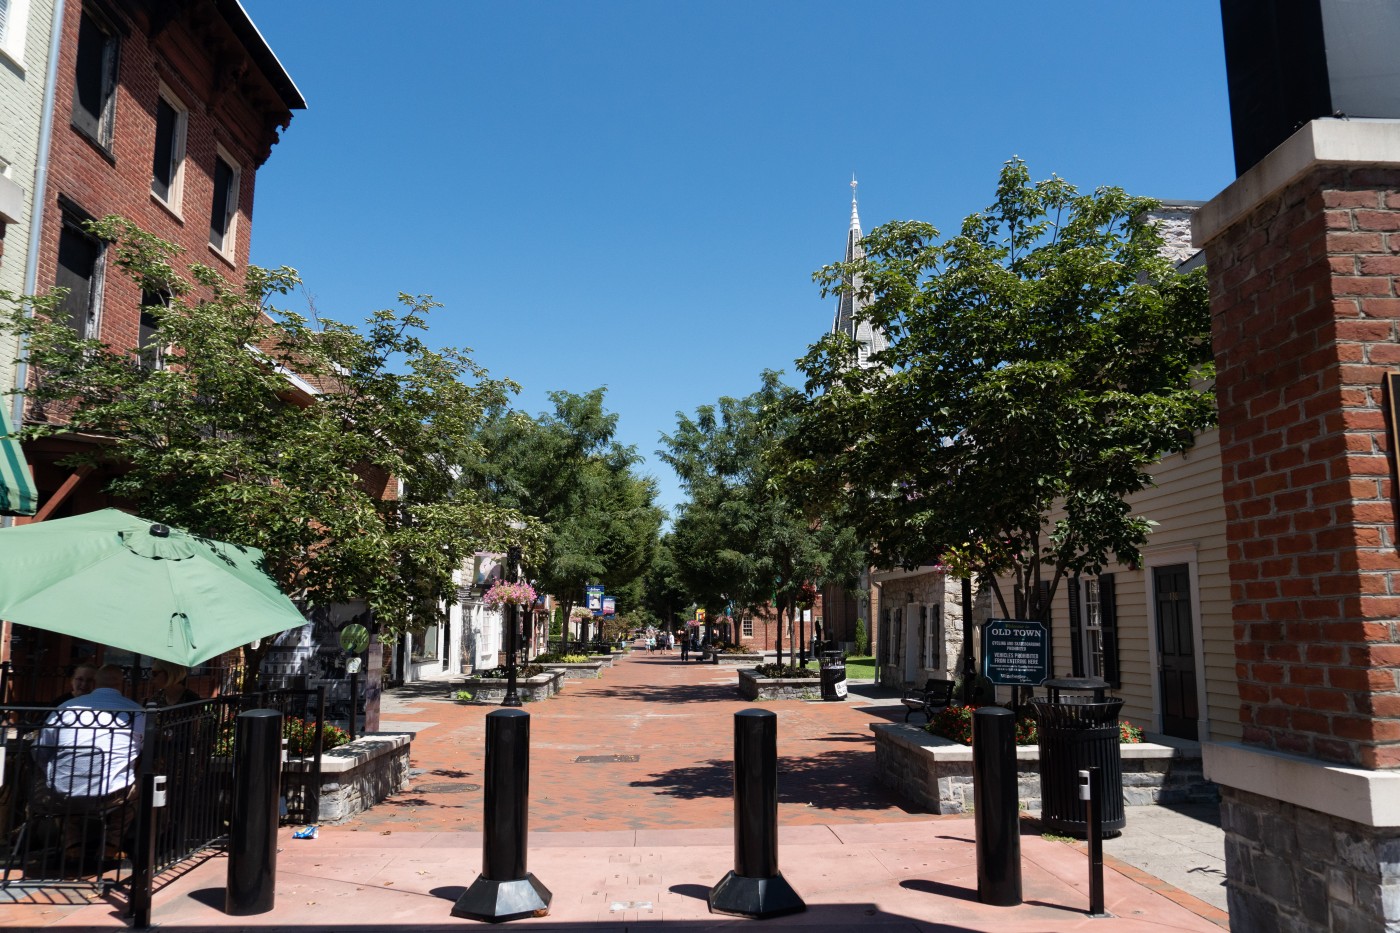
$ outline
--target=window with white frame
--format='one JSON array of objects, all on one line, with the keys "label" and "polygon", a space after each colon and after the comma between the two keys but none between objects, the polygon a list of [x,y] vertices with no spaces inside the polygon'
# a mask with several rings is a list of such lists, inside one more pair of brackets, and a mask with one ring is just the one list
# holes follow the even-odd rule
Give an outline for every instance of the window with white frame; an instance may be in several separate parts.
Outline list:
[{"label": "window with white frame", "polygon": [[753,637],[754,631],[753,620],[751,616],[744,616],[741,622],[741,629],[743,637]]},{"label": "window with white frame", "polygon": [[81,15],[75,61],[75,74],[71,120],[74,127],[104,149],[111,150],[115,112],[116,83],[119,43],[114,29],[84,8]]},{"label": "window with white frame", "polygon": [[0,51],[13,62],[22,66],[27,24],[29,0],[0,0]]},{"label": "window with white frame", "polygon": [[182,198],[187,120],[187,111],[163,84],[157,98],[155,136],[153,150],[151,192],[161,202],[178,214]]},{"label": "window with white frame", "polygon": [[1088,676],[1101,679],[1104,675],[1104,666],[1102,616],[1099,579],[1091,577],[1083,581],[1084,619],[1083,635],[1084,669]]},{"label": "window with white frame", "polygon": [[211,209],[209,244],[219,253],[230,258],[234,255],[234,247],[236,240],[240,174],[236,161],[220,146],[215,157],[213,177],[214,188]]}]

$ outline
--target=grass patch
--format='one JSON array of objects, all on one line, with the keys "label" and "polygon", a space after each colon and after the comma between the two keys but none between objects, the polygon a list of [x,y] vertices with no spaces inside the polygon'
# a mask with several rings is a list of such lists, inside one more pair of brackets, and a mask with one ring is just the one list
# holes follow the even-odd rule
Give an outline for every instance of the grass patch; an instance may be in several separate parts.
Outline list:
[{"label": "grass patch", "polygon": [[[875,661],[874,656],[866,656],[852,656],[847,658],[845,662],[847,679],[875,680]],[[810,660],[807,667],[812,670],[819,670],[820,664],[818,660]]]}]

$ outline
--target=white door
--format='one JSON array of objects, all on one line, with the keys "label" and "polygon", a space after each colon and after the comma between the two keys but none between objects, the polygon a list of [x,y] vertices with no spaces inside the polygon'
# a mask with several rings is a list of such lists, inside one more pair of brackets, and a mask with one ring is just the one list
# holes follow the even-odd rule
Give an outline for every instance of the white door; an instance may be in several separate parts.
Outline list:
[{"label": "white door", "polygon": [[922,607],[910,604],[904,614],[904,669],[903,680],[910,683],[921,684],[920,671],[920,653],[922,649],[919,624]]}]

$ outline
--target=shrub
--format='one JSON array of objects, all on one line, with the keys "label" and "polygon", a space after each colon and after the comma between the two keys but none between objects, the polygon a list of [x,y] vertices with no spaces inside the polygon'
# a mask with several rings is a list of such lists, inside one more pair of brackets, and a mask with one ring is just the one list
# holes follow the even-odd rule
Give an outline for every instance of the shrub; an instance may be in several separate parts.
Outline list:
[{"label": "shrub", "polygon": [[549,653],[538,655],[534,660],[541,664],[558,663],[586,663],[591,660],[588,655],[578,654],[563,654],[550,652]]},{"label": "shrub", "polygon": [[863,618],[858,618],[856,624],[854,636],[855,655],[864,656],[868,654],[869,646],[869,635]]},{"label": "shrub", "polygon": [[[290,757],[301,757],[312,754],[317,726],[315,721],[308,722],[296,717],[286,717],[283,722],[282,736],[286,741],[287,752]],[[233,756],[235,747],[236,723],[232,721],[224,724],[215,743],[215,756]],[[350,740],[346,731],[332,724],[322,724],[323,752],[348,744]]]},{"label": "shrub", "polygon": [[469,691],[464,689],[456,691],[455,695],[455,699],[461,702],[471,702],[474,698],[473,694]]},{"label": "shrub", "polygon": [[[972,714],[982,703],[970,706],[949,706],[937,712],[925,728],[929,733],[969,746],[972,740]],[[1029,745],[1038,743],[1037,723],[1033,714],[1027,710],[1023,710],[1016,720],[1015,739],[1017,745]],[[1142,742],[1142,730],[1126,720],[1119,720],[1120,743],[1137,744]]]},{"label": "shrub", "polygon": [[[544,672],[544,668],[539,664],[532,664],[517,665],[517,679],[527,679]],[[504,679],[508,677],[508,668],[503,665],[479,673],[475,676],[485,679]]]},{"label": "shrub", "polygon": [[773,663],[760,665],[756,669],[757,673],[762,677],[777,678],[819,679],[821,672],[796,666]]}]

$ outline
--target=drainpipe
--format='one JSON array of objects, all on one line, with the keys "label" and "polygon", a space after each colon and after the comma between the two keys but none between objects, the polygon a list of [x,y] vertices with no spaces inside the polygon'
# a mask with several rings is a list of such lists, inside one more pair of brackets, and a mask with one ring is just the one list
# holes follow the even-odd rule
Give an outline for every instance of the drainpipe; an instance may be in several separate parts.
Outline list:
[{"label": "drainpipe", "polygon": [[[32,296],[36,291],[38,258],[44,218],[49,157],[50,153],[59,56],[63,29],[65,0],[54,0],[54,11],[46,73],[31,211],[31,228],[29,233],[23,293]],[[22,361],[17,364],[15,388],[22,390],[12,398],[13,423],[17,426],[23,425],[24,398],[23,390],[27,384],[27,366],[22,360],[24,353],[24,343],[21,335],[17,355]]]}]

